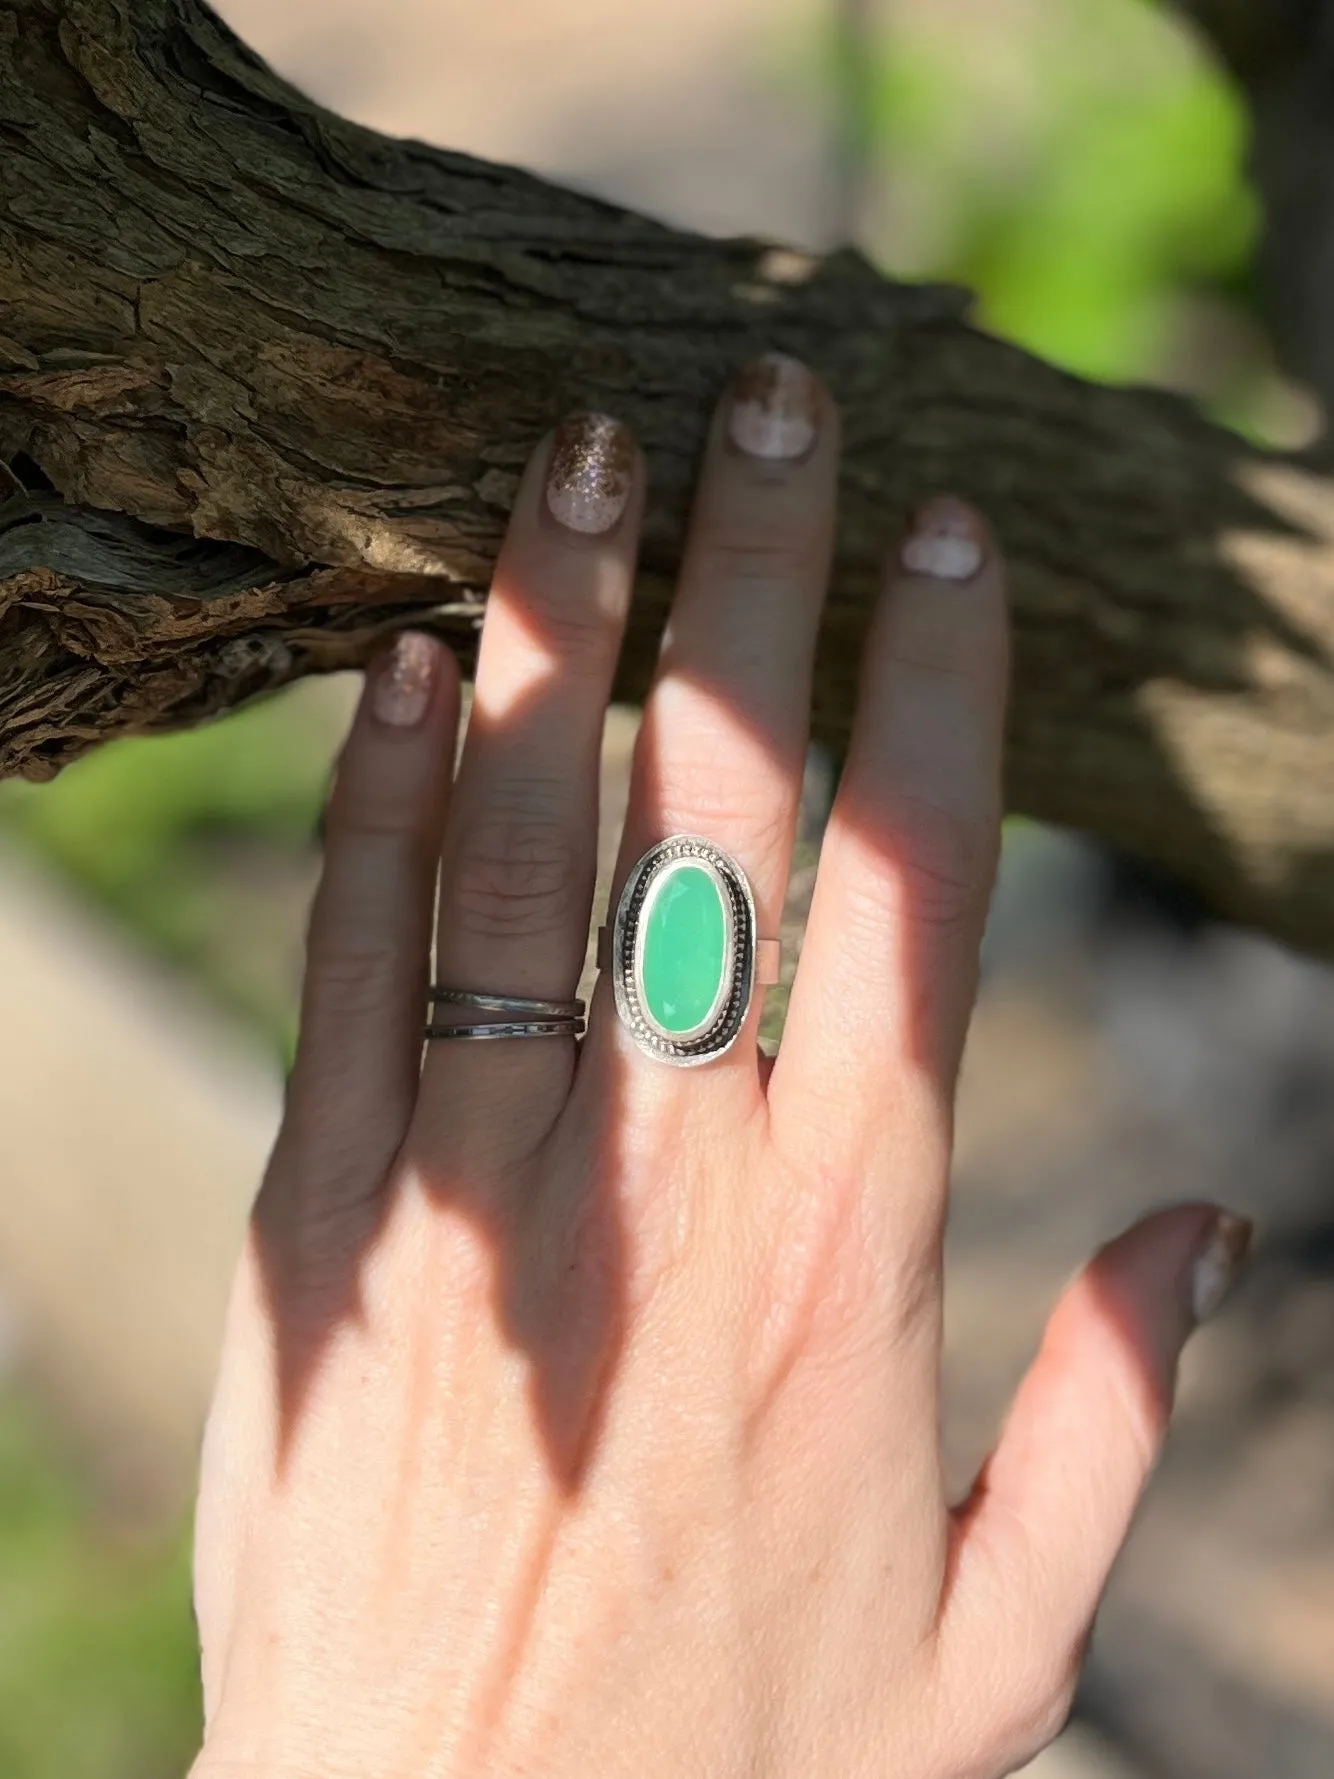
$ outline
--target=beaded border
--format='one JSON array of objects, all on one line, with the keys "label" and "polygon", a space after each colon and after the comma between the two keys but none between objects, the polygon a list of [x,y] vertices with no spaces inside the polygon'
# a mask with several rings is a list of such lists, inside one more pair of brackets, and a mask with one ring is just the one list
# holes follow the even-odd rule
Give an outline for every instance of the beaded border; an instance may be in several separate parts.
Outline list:
[{"label": "beaded border", "polygon": [[[611,965],[617,1013],[639,1048],[656,1059],[681,1067],[699,1066],[723,1055],[735,1042],[745,1024],[754,991],[756,916],[751,888],[743,871],[724,850],[702,837],[676,834],[647,851],[633,868],[618,905],[613,928]],[[662,1036],[648,1018],[635,965],[636,942],[639,921],[650,887],[664,869],[691,858],[702,861],[715,870],[728,893],[724,905],[732,963],[731,988],[712,1026],[686,1043]]]}]

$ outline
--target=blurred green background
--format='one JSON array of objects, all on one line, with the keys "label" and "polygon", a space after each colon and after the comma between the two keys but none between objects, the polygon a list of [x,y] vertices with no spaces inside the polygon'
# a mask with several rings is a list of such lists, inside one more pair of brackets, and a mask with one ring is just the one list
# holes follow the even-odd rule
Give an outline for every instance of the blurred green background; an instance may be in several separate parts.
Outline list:
[{"label": "blurred green background", "polygon": [[847,164],[867,166],[866,226],[874,258],[898,276],[944,278],[976,291],[978,323],[1087,378],[1153,382],[1195,391],[1218,414],[1261,429],[1276,400],[1264,340],[1251,314],[1249,282],[1255,214],[1244,178],[1245,116],[1229,84],[1169,15],[1144,0],[1064,0],[1059,4],[983,9],[925,5],[888,8],[866,34],[832,30],[827,79],[840,92]]},{"label": "blurred green background", "polygon": [[[1087,377],[1155,382],[1191,393],[1217,415],[1254,434],[1288,440],[1308,422],[1302,400],[1277,378],[1251,300],[1254,209],[1243,178],[1244,116],[1226,81],[1167,15],[1143,0],[1056,0],[990,7],[905,2],[883,10],[870,46],[839,31],[837,16],[776,25],[752,50],[762,77],[797,106],[820,107],[837,94],[835,143],[866,247],[890,273],[959,281],[978,293],[978,322]],[[186,736],[124,741],[76,765],[50,786],[0,785],[0,832],[31,851],[151,949],[187,972],[276,1059],[287,1058],[294,1030],[290,934],[314,873],[314,830],[347,700],[304,687]],[[16,1386],[0,1398],[0,1773],[7,1779],[168,1779],[187,1764],[199,1719],[184,1530],[128,1533],[104,1521],[76,1457]]]}]

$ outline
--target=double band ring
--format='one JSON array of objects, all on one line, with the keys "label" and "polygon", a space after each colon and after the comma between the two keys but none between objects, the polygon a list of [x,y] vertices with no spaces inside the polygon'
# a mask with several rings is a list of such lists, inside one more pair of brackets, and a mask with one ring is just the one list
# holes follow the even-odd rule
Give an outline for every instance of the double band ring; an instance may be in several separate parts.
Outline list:
[{"label": "double band ring", "polygon": [[580,1000],[539,1000],[464,991],[437,985],[430,990],[428,998],[432,1005],[455,1005],[492,1013],[521,1015],[541,1019],[583,1019],[586,1004]]},{"label": "double band ring", "polygon": [[[756,989],[778,982],[781,962],[779,941],[758,937],[753,892],[743,869],[723,849],[700,837],[676,834],[652,848],[633,866],[611,924],[599,930],[597,964],[612,976],[617,1015],[638,1047],[653,1058],[680,1067],[696,1067],[722,1056],[733,1046],[746,1024]],[[583,1035],[585,1007],[581,1001],[548,1001],[468,992],[440,986],[431,991],[431,1002],[512,1016],[497,1022],[428,1024],[427,1038],[468,1040]]]},{"label": "double band ring", "polygon": [[521,1038],[580,1036],[584,1033],[585,1004],[579,1000],[543,1000],[472,992],[436,985],[429,992],[431,1006],[455,1006],[485,1013],[512,1016],[508,1018],[475,1023],[430,1021],[424,1034],[428,1040],[482,1041]]},{"label": "double band ring", "polygon": [[549,1021],[529,1020],[509,1022],[493,1022],[473,1024],[428,1024],[425,1035],[430,1040],[479,1041],[529,1038],[580,1037],[585,1029],[582,1023],[568,1020]]}]

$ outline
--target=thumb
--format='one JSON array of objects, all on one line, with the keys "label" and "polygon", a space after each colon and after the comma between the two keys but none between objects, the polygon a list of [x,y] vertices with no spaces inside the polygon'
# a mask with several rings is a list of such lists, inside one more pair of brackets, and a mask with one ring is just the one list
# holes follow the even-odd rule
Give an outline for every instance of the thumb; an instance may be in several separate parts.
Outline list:
[{"label": "thumb", "polygon": [[1217,1309],[1250,1252],[1253,1225],[1215,1206],[1198,1204],[1168,1210],[1142,1221],[1101,1251],[1061,1298],[1048,1324],[1041,1349],[1019,1390],[999,1443],[955,1523],[954,1563],[942,1626],[942,1655],[976,1705],[980,1675],[989,1674],[988,1692],[1006,1721],[996,1729],[1024,1755],[1037,1752],[1064,1724],[1097,1603],[1163,1442],[1172,1407],[1179,1356],[1193,1329]]}]

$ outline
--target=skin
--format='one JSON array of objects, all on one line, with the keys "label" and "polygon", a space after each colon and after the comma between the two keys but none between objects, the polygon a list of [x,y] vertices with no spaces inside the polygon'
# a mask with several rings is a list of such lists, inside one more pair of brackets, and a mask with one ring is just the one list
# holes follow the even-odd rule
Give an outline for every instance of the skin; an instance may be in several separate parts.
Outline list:
[{"label": "skin", "polygon": [[[938,1443],[941,1259],[954,1091],[998,847],[1008,645],[1003,565],[981,517],[952,502],[922,514],[918,534],[974,538],[983,556],[971,578],[926,573],[911,542],[889,564],[781,1051],[772,1066],[757,1050],[758,998],[742,1040],[707,1068],[676,1071],[634,1049],[600,978],[585,1039],[420,1046],[436,877],[440,880],[436,980],[516,995],[570,996],[584,957],[594,876],[599,736],[633,575],[646,472],[632,451],[624,517],[603,536],[565,529],[545,504],[550,438],[524,476],[488,608],[470,733],[455,781],[458,672],[438,644],[414,642],[420,720],[391,724],[376,703],[395,663],[374,668],[337,773],[311,930],[300,1051],[234,1292],[202,1466],[195,1575],[208,1724],[193,1779],[470,1779],[709,1775],[707,1779],[997,1779],[1039,1751],[1062,1726],[1099,1596],[1163,1437],[1199,1259],[1218,1247],[1219,1210],[1192,1204],[1157,1214],[1105,1248],[1061,1300],[995,1453],[968,1501],[946,1501]],[[706,454],[681,586],[639,745],[616,891],[646,847],[671,832],[704,833],[728,849],[752,878],[762,935],[777,931],[797,815],[812,659],[834,534],[840,421],[817,383],[815,445],[796,460],[751,457],[730,442],[724,401]]]}]

